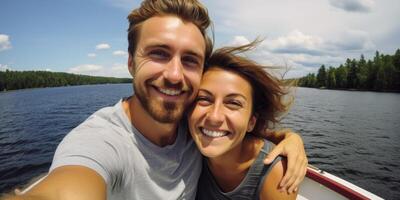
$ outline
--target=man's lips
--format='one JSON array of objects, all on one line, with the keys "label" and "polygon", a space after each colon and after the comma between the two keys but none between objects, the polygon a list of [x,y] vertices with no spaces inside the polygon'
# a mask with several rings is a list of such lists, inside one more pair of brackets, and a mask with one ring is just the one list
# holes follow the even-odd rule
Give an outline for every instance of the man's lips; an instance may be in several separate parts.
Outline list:
[{"label": "man's lips", "polygon": [[173,96],[177,96],[181,94],[182,93],[184,92],[182,90],[172,89],[161,88],[157,88],[158,91],[166,95]]},{"label": "man's lips", "polygon": [[158,87],[154,85],[150,85],[151,90],[158,96],[164,100],[174,102],[179,100],[180,99],[187,98],[186,95],[187,93],[188,95],[188,90],[187,90],[172,88]]}]

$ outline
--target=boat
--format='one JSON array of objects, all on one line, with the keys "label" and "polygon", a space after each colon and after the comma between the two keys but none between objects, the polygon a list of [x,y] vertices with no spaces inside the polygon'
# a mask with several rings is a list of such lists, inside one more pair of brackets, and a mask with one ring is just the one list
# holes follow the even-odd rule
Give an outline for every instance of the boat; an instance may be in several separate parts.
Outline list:
[{"label": "boat", "polygon": [[[344,199],[359,200],[382,200],[384,199],[349,182],[316,167],[308,164],[306,176],[301,184],[300,184],[298,193],[297,200],[340,200]],[[43,176],[36,181],[24,190],[16,192],[18,194],[24,194],[36,185],[47,176]]]},{"label": "boat", "polygon": [[315,200],[319,199],[328,200],[339,200],[343,199],[360,200],[369,200],[367,199],[376,200],[381,200],[384,199],[374,194],[351,183],[338,177],[309,164],[307,170],[306,177],[300,185],[297,200]]}]

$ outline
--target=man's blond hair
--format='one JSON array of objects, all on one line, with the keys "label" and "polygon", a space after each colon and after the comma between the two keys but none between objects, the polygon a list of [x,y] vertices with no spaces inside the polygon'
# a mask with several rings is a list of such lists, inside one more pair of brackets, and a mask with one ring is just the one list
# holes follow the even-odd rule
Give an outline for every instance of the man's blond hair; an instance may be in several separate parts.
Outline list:
[{"label": "man's blond hair", "polygon": [[127,17],[129,21],[128,38],[129,45],[128,46],[128,51],[130,55],[134,56],[140,33],[141,24],[146,20],[154,16],[161,16],[170,15],[175,16],[186,22],[190,22],[197,26],[204,38],[206,46],[205,59],[208,59],[212,51],[213,45],[212,41],[207,35],[207,30],[211,23],[206,7],[196,0],[144,0],[139,8],[133,10]]}]

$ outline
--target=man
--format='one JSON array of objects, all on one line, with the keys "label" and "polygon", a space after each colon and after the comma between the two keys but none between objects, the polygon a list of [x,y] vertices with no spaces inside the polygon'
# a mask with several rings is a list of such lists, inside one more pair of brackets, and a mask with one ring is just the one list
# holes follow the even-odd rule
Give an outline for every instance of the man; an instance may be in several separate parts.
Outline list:
[{"label": "man", "polygon": [[[184,121],[184,112],[196,95],[200,83],[204,64],[212,50],[212,45],[206,34],[210,21],[206,8],[195,0],[145,0],[140,7],[132,12],[128,17],[130,24],[128,32],[129,48],[128,68],[133,78],[134,95],[117,103],[114,107],[103,108],[95,113],[66,136],[58,147],[48,176],[27,192],[12,198],[19,199],[161,199],[194,199],[201,168],[201,156],[187,132]],[[302,159],[296,162],[299,167],[295,167],[289,156],[289,161],[293,166],[288,168],[287,174],[297,174],[288,178],[289,185],[296,187],[304,176],[306,161],[301,139],[295,134],[274,132],[269,137],[278,142],[285,138],[271,155],[269,161],[279,153],[293,153],[292,159]]]}]

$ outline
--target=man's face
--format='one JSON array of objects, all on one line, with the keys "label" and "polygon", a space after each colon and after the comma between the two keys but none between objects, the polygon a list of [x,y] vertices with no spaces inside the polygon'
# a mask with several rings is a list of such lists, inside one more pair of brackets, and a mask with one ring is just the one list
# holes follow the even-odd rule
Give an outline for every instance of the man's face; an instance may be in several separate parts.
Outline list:
[{"label": "man's face", "polygon": [[205,41],[199,29],[193,23],[185,22],[174,16],[154,16],[143,22],[135,54],[132,59],[130,55],[128,62],[129,70],[134,78],[134,86],[135,94],[146,111],[157,121],[163,123],[175,123],[180,120],[186,107],[191,103],[197,94],[201,79],[205,56]]}]

